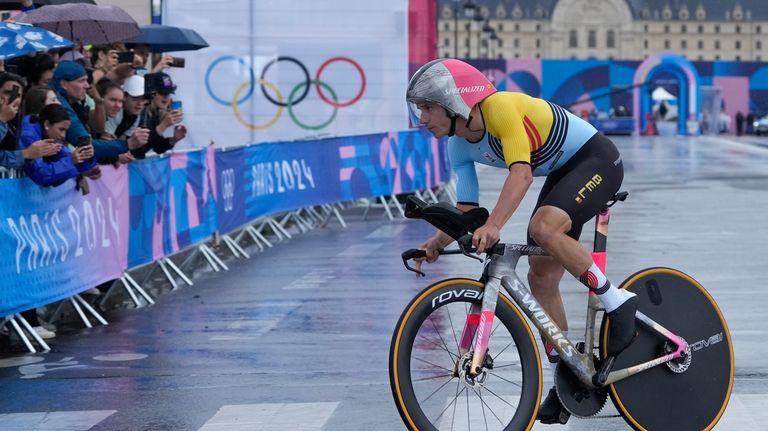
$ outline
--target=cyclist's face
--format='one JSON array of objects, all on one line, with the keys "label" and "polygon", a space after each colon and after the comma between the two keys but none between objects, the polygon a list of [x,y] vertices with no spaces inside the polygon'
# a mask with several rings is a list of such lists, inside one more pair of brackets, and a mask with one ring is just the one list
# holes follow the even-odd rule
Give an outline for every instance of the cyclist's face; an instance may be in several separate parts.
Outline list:
[{"label": "cyclist's face", "polygon": [[437,138],[447,136],[450,129],[450,120],[445,109],[439,105],[432,103],[423,103],[418,105],[420,112],[420,123],[425,127]]}]

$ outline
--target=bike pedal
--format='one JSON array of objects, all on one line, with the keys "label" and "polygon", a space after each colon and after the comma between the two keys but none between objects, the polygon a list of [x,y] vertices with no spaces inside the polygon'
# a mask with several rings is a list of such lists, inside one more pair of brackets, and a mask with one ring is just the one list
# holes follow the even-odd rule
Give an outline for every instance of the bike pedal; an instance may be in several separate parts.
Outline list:
[{"label": "bike pedal", "polygon": [[592,378],[593,384],[597,387],[603,387],[605,384],[612,368],[615,358],[614,356],[608,356],[601,365],[598,371]]}]

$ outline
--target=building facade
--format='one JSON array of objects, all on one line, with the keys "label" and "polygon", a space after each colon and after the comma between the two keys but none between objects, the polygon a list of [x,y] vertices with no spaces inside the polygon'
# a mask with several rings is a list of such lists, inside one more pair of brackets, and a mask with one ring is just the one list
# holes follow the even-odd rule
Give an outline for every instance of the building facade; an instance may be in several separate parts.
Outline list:
[{"label": "building facade", "polygon": [[466,58],[539,58],[640,60],[659,52],[672,52],[693,60],[764,61],[768,58],[768,2],[764,0],[740,0],[735,2],[719,0],[438,0],[438,52],[440,56]]}]

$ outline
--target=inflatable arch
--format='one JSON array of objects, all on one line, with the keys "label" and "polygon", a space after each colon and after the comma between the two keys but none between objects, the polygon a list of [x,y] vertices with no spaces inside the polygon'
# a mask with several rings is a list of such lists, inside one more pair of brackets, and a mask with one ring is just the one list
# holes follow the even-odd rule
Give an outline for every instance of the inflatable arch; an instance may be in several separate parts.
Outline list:
[{"label": "inflatable arch", "polygon": [[647,58],[639,65],[634,76],[634,113],[637,135],[647,127],[646,113],[651,112],[652,104],[650,93],[650,89],[641,84],[651,81],[655,75],[661,72],[667,72],[676,77],[680,85],[678,104],[678,133],[683,135],[696,133],[687,127],[687,122],[694,122],[698,124],[701,108],[700,85],[700,78],[697,71],[691,62],[679,55],[667,53],[660,53]]}]

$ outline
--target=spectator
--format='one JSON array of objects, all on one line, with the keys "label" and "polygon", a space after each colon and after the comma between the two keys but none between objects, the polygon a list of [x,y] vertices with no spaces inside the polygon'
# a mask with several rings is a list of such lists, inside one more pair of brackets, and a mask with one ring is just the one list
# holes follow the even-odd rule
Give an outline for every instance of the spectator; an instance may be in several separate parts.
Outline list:
[{"label": "spectator", "polygon": [[[46,141],[39,141],[33,143],[28,147],[22,150],[0,151],[0,166],[11,169],[23,169],[26,160],[32,160],[47,156],[51,156],[58,153],[60,149],[60,145]],[[4,90],[0,86],[0,142],[6,136],[8,129],[8,122],[17,117],[21,99],[20,97],[12,98],[12,90]]]},{"label": "spectator", "polygon": [[743,113],[741,111],[737,111],[737,113],[735,117],[736,122],[737,136],[742,136],[743,134],[745,117]]},{"label": "spectator", "polygon": [[37,114],[24,117],[19,145],[23,150],[34,142],[45,140],[61,144],[59,153],[49,157],[27,162],[25,166],[25,172],[30,179],[41,186],[57,186],[69,179],[78,177],[82,173],[88,172],[96,166],[93,156],[93,149],[92,145],[79,146],[70,152],[65,143],[66,133],[72,123],[67,112],[60,104],[55,103],[47,105]]},{"label": "spectator", "polygon": [[23,117],[31,115],[36,115],[41,111],[44,106],[55,103],[60,103],[53,89],[47,86],[34,86],[28,90],[24,98],[23,109]]},{"label": "spectator", "polygon": [[139,118],[145,104],[144,94],[145,86],[145,81],[143,77],[139,76],[134,76],[125,81],[123,87],[124,95],[123,110],[113,117],[108,119],[105,128],[105,133],[118,139],[127,139],[139,125]]},{"label": "spectator", "polygon": [[[97,97],[103,102],[100,104],[103,108],[103,115],[92,115],[90,119],[91,130],[94,136],[102,136],[105,132],[105,124],[110,118],[114,118],[117,114],[121,112],[123,107],[124,94],[121,86],[107,79],[102,79],[96,87],[97,91]],[[116,137],[109,137],[109,139],[116,139]]]},{"label": "spectator", "polygon": [[[81,137],[90,135],[84,124],[75,112],[72,105],[82,102],[89,87],[85,69],[78,64],[70,61],[62,61],[55,70],[52,82],[52,86],[56,92],[61,104],[69,113],[72,123],[67,132],[67,142],[77,142]],[[149,135],[149,131],[139,127],[128,140],[109,140],[93,139],[94,153],[97,159],[104,158],[116,157],[131,149],[136,149],[146,145]]]},{"label": "spectator", "polygon": [[22,99],[23,89],[25,85],[24,79],[20,76],[14,73],[6,72],[0,73],[0,93],[8,97],[11,104],[16,106],[15,110],[16,114],[14,117],[2,119],[5,124],[4,136],[0,141],[0,149],[7,150],[16,150],[17,144],[18,109]]},{"label": "spectator", "polygon": [[748,112],[747,116],[746,117],[746,134],[750,134],[750,135],[754,133],[754,128],[755,116],[752,112]]},{"label": "spectator", "polygon": [[29,70],[24,74],[28,79],[28,84],[31,86],[48,85],[53,75],[53,71],[56,65],[54,61],[54,57],[51,54],[43,52],[44,53],[38,53],[28,61]]},{"label": "spectator", "polygon": [[[131,151],[135,158],[143,159],[148,151],[152,150],[160,154],[172,149],[175,144],[186,137],[186,127],[180,124],[183,120],[183,114],[181,110],[170,111],[171,96],[175,91],[176,87],[168,74],[162,73],[145,74],[145,94],[152,94],[150,105],[141,114],[150,133],[148,145],[144,147]],[[173,126],[173,136],[168,138],[164,137],[165,131]]]}]

